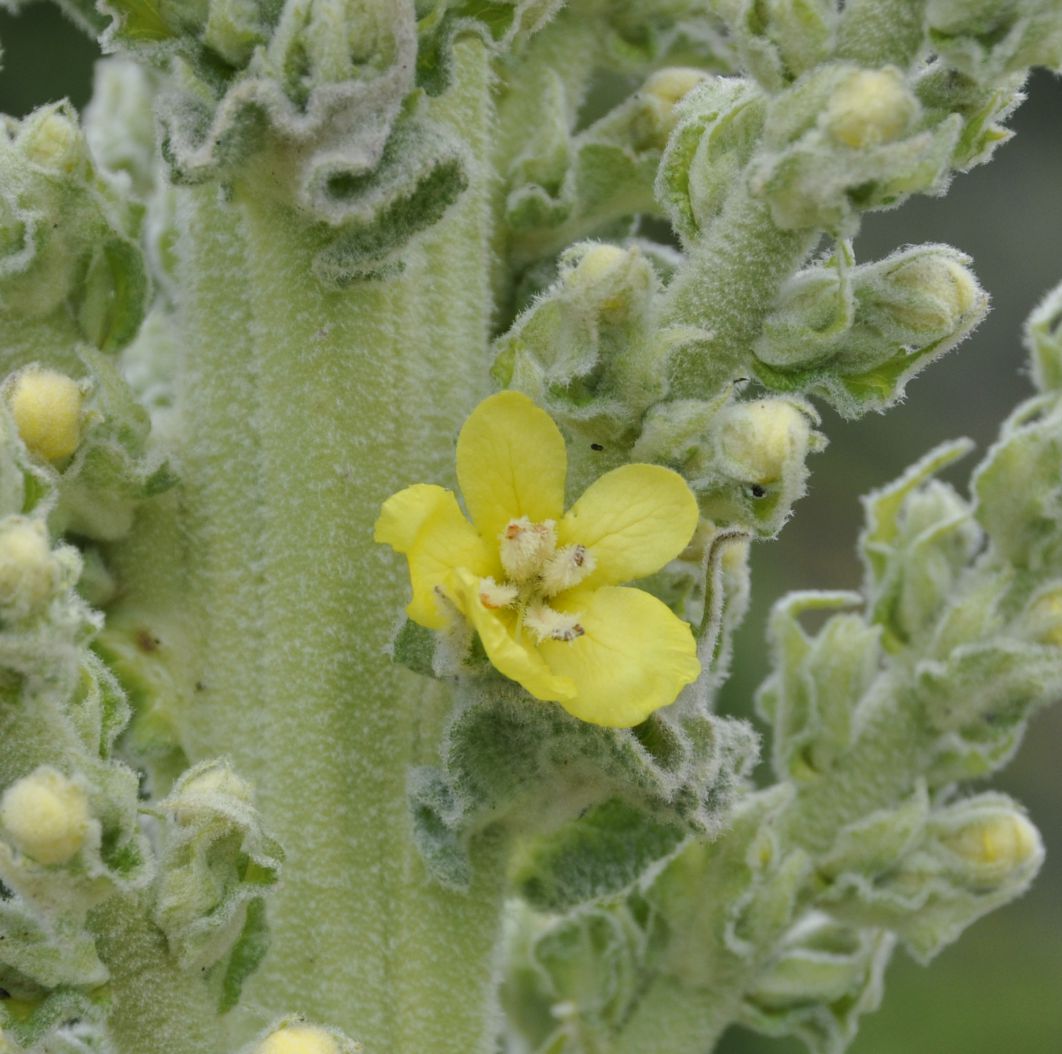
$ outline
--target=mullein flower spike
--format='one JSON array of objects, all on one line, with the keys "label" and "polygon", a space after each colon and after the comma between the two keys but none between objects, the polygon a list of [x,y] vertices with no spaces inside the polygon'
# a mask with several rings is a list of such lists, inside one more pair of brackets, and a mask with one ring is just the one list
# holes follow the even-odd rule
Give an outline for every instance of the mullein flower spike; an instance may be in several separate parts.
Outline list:
[{"label": "mullein flower spike", "polygon": [[603,475],[565,512],[566,451],[560,431],[549,416],[520,393],[505,391],[482,401],[465,423],[457,444],[457,475],[472,523],[465,519],[453,492],[426,483],[408,487],[384,502],[374,538],[408,557],[413,597],[406,611],[411,620],[434,631],[449,628],[455,608],[477,632],[491,664],[538,699],[557,702],[578,719],[608,727],[631,727],[670,702],[701,672],[691,628],[654,596],[619,584],[654,573],[684,550],[700,519],[696,499],[680,475],[659,465],[628,464]]}]

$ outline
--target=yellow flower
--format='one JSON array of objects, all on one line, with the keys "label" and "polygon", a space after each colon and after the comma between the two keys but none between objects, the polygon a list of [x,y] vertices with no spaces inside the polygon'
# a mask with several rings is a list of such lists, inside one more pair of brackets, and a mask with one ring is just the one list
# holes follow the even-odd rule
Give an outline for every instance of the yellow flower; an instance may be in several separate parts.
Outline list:
[{"label": "yellow flower", "polygon": [[374,538],[407,556],[413,595],[406,612],[412,621],[435,631],[449,627],[455,608],[474,627],[493,666],[539,699],[557,702],[579,719],[607,727],[631,727],[674,699],[701,672],[690,627],[653,595],[618,584],[656,572],[686,547],[699,521],[698,504],[682,477],[663,466],[628,464],[603,475],[564,513],[566,453],[562,435],[550,417],[523,395],[508,390],[484,400],[467,419],[457,443],[457,476],[472,523],[465,519],[453,492],[427,483],[406,488],[384,502]]}]

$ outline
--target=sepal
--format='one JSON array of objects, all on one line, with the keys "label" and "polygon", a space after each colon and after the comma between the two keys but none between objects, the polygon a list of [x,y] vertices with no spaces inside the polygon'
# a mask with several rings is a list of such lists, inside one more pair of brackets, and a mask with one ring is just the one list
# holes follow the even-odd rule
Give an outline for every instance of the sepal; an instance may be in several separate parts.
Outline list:
[{"label": "sepal", "polygon": [[[492,828],[525,840],[523,886],[556,906],[620,888],[632,879],[628,865],[615,866],[608,833],[625,809],[636,815],[647,840],[645,857],[674,847],[677,832],[696,831],[712,837],[724,826],[734,794],[743,786],[757,750],[757,740],[746,724],[713,717],[680,700],[675,716],[657,713],[632,730],[606,729],[575,720],[558,708],[534,703],[507,682],[494,677],[479,684],[466,682],[443,739],[441,767],[413,769],[409,785],[415,839],[431,874],[443,884],[464,889],[472,876],[474,837]],[[573,845],[588,849],[579,869],[568,870]],[[578,824],[583,813],[601,806],[583,829]]]},{"label": "sepal", "polygon": [[89,371],[90,385],[86,400],[80,443],[72,460],[60,469],[57,484],[57,504],[49,519],[54,530],[72,533],[96,540],[113,541],[129,531],[138,502],[165,492],[178,481],[170,465],[149,448],[150,423],[147,412],[140,406],[114,364],[106,357],[90,348],[82,348],[79,355]]},{"label": "sepal", "polygon": [[1054,0],[1024,0],[1003,4],[985,0],[930,0],[925,10],[929,42],[942,61],[982,83],[996,81],[1010,73],[1027,71],[1031,66],[1044,66],[1056,70],[1062,67],[1062,14]]},{"label": "sepal", "polygon": [[892,484],[864,498],[866,525],[858,542],[865,569],[865,589],[872,621],[883,628],[886,646],[894,650],[912,641],[927,642],[938,614],[953,600],[961,574],[980,548],[983,536],[972,516],[972,507],[951,487],[931,478],[969,452],[973,444],[963,439],[943,444],[923,457]]},{"label": "sepal", "polygon": [[1062,405],[1052,392],[1021,404],[1004,424],[1000,436],[974,474],[972,485],[976,500],[975,515],[989,537],[998,556],[1016,567],[1041,574],[1062,572],[1062,544],[1058,530],[1062,517]]},{"label": "sepal", "polygon": [[551,288],[515,321],[510,330],[496,344],[497,356],[492,372],[499,384],[526,392],[543,405],[551,415],[584,441],[605,447],[612,463],[620,463],[631,432],[644,409],[663,395],[662,363],[667,354],[657,339],[655,321],[656,294],[661,286],[652,265],[637,247],[627,249],[597,243],[578,243],[561,255],[559,276]]},{"label": "sepal", "polygon": [[599,908],[590,908],[559,918],[540,916],[516,902],[508,920],[508,975],[500,992],[507,1017],[522,1034],[532,1038],[534,1054],[591,1054],[619,1028],[637,1002],[650,938],[645,923],[645,904],[620,902]]},{"label": "sepal", "polygon": [[416,64],[417,84],[430,95],[438,95],[450,85],[453,75],[453,49],[455,41],[463,36],[473,34],[480,37],[494,50],[500,52],[508,50],[543,26],[561,6],[562,0],[462,0],[428,0],[417,4],[417,31],[418,39]]},{"label": "sepal", "polygon": [[822,63],[831,52],[838,19],[837,6],[829,0],[767,0],[763,2],[746,1],[737,3],[719,4],[714,6],[732,9],[728,21],[742,66],[750,71],[768,91],[776,92],[808,70]]},{"label": "sepal", "polygon": [[[105,1016],[107,1007],[105,995],[88,995],[71,988],[60,987],[49,993],[21,991],[0,1002],[0,1050],[4,1054],[117,1054],[107,1035]],[[10,1039],[16,1046],[4,1047],[4,1041]]]},{"label": "sepal", "polygon": [[781,600],[773,610],[769,626],[769,638],[775,671],[759,690],[756,700],[758,713],[773,724],[773,767],[778,777],[798,784],[820,778],[853,743],[856,708],[881,667],[880,632],[855,614],[833,614],[814,638],[809,637],[798,621],[804,612],[850,606],[862,600],[857,593],[795,593]]},{"label": "sepal", "polygon": [[[634,214],[657,212],[652,189],[661,157],[682,106],[682,101],[706,76],[698,70],[664,68],[648,79],[640,90],[584,130],[573,135],[569,126],[569,103],[562,75],[552,70],[542,72],[542,117],[532,136],[509,165],[505,218],[514,235],[514,259],[524,266],[543,254],[543,244],[565,244],[581,233],[599,233],[603,226]],[[549,240],[544,233],[555,228],[558,236]]]},{"label": "sepal", "polygon": [[721,212],[725,199],[751,159],[760,139],[766,112],[764,96],[752,82],[735,77],[712,77],[691,92],[676,108],[677,124],[661,160],[655,182],[655,194],[683,244],[689,247],[703,229]]},{"label": "sepal", "polygon": [[1046,392],[1056,392],[1062,389],[1062,283],[1047,294],[1028,319],[1025,331],[1025,343],[1030,355],[1034,380],[1040,390]]},{"label": "sepal", "polygon": [[794,1036],[813,1054],[839,1054],[847,1048],[857,1031],[862,1015],[877,1010],[884,992],[884,974],[896,940],[884,931],[843,926],[816,912],[801,918],[784,938],[744,998],[738,1021],[745,1026],[770,1037]]},{"label": "sepal", "polygon": [[266,939],[263,898],[278,879],[283,855],[279,845],[265,832],[253,803],[252,789],[225,761],[204,761],[187,770],[157,807],[161,819],[159,873],[154,892],[154,917],[179,964],[186,970],[211,971],[219,990],[219,1004],[223,1011],[235,1004],[241,984],[265,955]]}]

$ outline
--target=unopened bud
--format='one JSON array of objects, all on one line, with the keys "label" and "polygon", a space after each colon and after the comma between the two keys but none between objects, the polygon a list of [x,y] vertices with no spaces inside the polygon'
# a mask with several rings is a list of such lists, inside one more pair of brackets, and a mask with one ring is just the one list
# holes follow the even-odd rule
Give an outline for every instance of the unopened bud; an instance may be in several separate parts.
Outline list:
[{"label": "unopened bud", "polygon": [[972,876],[978,883],[993,886],[1003,883],[1024,870],[1042,855],[1043,850],[1041,837],[1035,826],[1013,805],[999,805],[982,810],[967,822],[941,835],[941,843],[964,861],[972,871]]},{"label": "unopened bud", "polygon": [[63,864],[73,858],[83,846],[87,835],[89,815],[87,798],[82,788],[54,769],[41,766],[9,787],[0,800],[0,822],[19,851],[38,862],[47,865]]},{"label": "unopened bud", "polygon": [[333,1036],[321,1028],[307,1025],[288,1025],[269,1035],[258,1048],[255,1054],[340,1054],[339,1046]]},{"label": "unopened bud", "polygon": [[250,804],[253,800],[253,790],[250,784],[239,776],[225,762],[208,762],[197,772],[193,771],[185,776],[170,796],[174,817],[180,825],[190,825],[204,813],[217,812],[217,805],[227,799]]},{"label": "unopened bud", "polygon": [[58,172],[72,173],[82,158],[81,135],[77,124],[61,111],[54,110],[35,120],[32,116],[27,120],[22,142],[24,155],[30,162]]},{"label": "unopened bud", "polygon": [[839,86],[830,99],[825,113],[825,125],[830,135],[835,141],[852,148],[871,147],[891,142],[899,138],[907,131],[918,111],[918,103],[908,88],[901,72],[891,66],[878,70],[857,70],[850,74]]},{"label": "unopened bud", "polygon": [[1043,643],[1062,647],[1062,589],[1055,589],[1041,595],[1029,606],[1028,615],[1035,638]]},{"label": "unopened bud", "polygon": [[580,286],[587,286],[595,284],[611,272],[622,266],[626,261],[629,255],[628,251],[619,247],[607,244],[599,244],[591,247],[581,256],[578,263],[571,273],[570,281]]},{"label": "unopened bud", "polygon": [[652,109],[653,137],[655,145],[661,148],[665,145],[678,120],[675,110],[678,103],[709,76],[705,71],[693,68],[673,67],[660,70],[650,76],[643,87],[642,93]]},{"label": "unopened bud", "polygon": [[1031,353],[1034,376],[1038,387],[1042,390],[1057,390],[1062,387],[1062,283],[1051,291],[1028,318],[1025,337],[1026,345]]},{"label": "unopened bud", "polygon": [[59,567],[51,552],[44,524],[24,517],[11,516],[0,522],[0,617],[10,619],[23,618],[39,611],[54,593],[58,583]]},{"label": "unopened bud", "polygon": [[8,395],[8,399],[16,426],[27,448],[33,453],[50,461],[57,462],[69,457],[77,448],[80,438],[82,395],[80,387],[72,378],[58,372],[37,367],[29,367],[16,376]]},{"label": "unopened bud", "polygon": [[975,277],[954,251],[922,252],[901,263],[887,274],[886,280],[889,291],[884,309],[899,323],[912,332],[928,336],[949,334],[981,304],[985,303],[985,297]]},{"label": "unopened bud", "polygon": [[811,427],[807,416],[785,399],[762,399],[733,405],[725,411],[720,424],[719,439],[721,454],[738,465],[743,475],[751,482],[763,484],[778,480],[795,450],[804,447]]}]

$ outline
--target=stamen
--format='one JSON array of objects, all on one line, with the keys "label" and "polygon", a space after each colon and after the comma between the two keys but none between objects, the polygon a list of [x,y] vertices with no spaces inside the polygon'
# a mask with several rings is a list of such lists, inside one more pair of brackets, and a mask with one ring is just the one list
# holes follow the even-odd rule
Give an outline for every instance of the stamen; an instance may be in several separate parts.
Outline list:
[{"label": "stamen", "polygon": [[590,574],[596,566],[596,562],[591,552],[584,545],[568,545],[557,551],[545,567],[542,577],[542,588],[547,596],[553,596],[576,585]]},{"label": "stamen", "polygon": [[523,622],[537,637],[539,644],[546,640],[572,641],[585,634],[585,630],[578,621],[579,614],[561,613],[544,604],[530,606],[525,612]]},{"label": "stamen", "polygon": [[556,542],[553,520],[535,523],[526,516],[510,521],[500,536],[500,557],[507,576],[519,584],[541,575],[544,566],[555,552]]},{"label": "stamen", "polygon": [[509,584],[498,584],[493,577],[488,576],[480,580],[479,600],[484,607],[492,610],[511,606],[517,600],[518,590],[516,586]]}]

